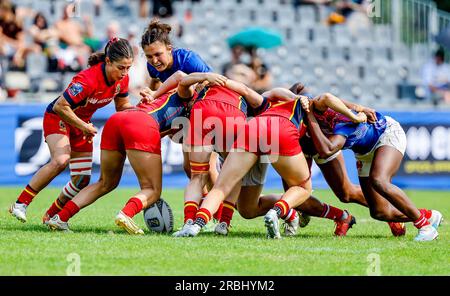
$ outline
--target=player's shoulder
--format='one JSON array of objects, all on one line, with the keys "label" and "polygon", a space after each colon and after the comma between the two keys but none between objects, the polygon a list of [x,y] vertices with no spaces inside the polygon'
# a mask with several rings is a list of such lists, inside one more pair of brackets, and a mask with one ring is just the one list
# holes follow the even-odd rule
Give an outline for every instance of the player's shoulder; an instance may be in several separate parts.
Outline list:
[{"label": "player's shoulder", "polygon": [[76,80],[80,82],[84,82],[85,84],[94,85],[97,83],[97,80],[100,75],[103,75],[102,71],[102,67],[100,63],[96,65],[92,66],[81,71],[74,76],[74,80]]}]

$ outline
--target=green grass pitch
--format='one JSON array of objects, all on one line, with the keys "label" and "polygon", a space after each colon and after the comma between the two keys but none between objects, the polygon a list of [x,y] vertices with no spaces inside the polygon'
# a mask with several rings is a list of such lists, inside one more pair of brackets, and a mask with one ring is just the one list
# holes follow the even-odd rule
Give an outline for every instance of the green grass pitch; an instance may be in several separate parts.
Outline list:
[{"label": "green grass pitch", "polygon": [[[8,214],[7,209],[20,192],[21,188],[0,188],[0,275],[65,275],[70,268],[74,252],[80,259],[80,275],[366,275],[370,274],[393,275],[450,275],[450,231],[445,220],[439,229],[440,237],[437,241],[422,243],[413,242],[417,231],[409,222],[406,237],[396,238],[392,236],[387,224],[371,219],[367,209],[353,204],[342,204],[328,191],[318,190],[314,193],[324,201],[348,210],[356,216],[357,223],[344,238],[333,237],[334,223],[330,220],[313,218],[308,226],[300,230],[297,236],[276,241],[266,239],[262,217],[248,221],[235,214],[230,234],[226,237],[219,237],[209,233],[203,233],[197,238],[179,238],[147,232],[141,213],[134,218],[146,231],[146,235],[138,237],[128,235],[114,225],[114,217],[131,195],[137,191],[133,189],[118,189],[80,212],[69,222],[73,233],[51,232],[41,224],[41,216],[59,193],[59,188],[50,188],[42,191],[28,209],[28,223],[22,224]],[[440,210],[445,218],[450,217],[450,192],[416,191],[407,191],[418,207],[426,207]],[[174,211],[176,229],[182,225],[182,190],[164,190],[163,195]]]}]

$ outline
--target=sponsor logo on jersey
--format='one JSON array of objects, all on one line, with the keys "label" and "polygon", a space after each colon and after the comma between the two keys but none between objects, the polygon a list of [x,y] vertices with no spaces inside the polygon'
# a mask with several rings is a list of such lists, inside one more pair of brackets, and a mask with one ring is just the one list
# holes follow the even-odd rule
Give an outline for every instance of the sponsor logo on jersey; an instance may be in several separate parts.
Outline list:
[{"label": "sponsor logo on jersey", "polygon": [[96,105],[94,104],[101,104],[108,103],[114,99],[112,98],[106,98],[100,99],[94,98],[90,98],[86,101],[88,101],[88,103]]},{"label": "sponsor logo on jersey", "polygon": [[83,88],[81,84],[79,83],[74,83],[69,87],[68,91],[71,96],[76,96],[80,93],[82,92]]},{"label": "sponsor logo on jersey", "polygon": [[115,94],[114,95],[120,94],[119,93],[121,89],[120,85],[119,83],[116,87]]}]

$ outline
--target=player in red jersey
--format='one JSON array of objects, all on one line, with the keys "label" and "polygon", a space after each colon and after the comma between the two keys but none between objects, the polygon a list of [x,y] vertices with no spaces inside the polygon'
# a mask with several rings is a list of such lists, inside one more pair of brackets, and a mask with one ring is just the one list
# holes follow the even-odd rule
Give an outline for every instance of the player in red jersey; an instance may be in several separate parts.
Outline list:
[{"label": "player in red jersey", "polygon": [[[112,190],[119,184],[124,159],[127,155],[139,181],[141,190],[130,199],[122,210],[117,214],[115,222],[119,226],[125,229],[129,234],[143,234],[142,230],[131,218],[142,210],[150,206],[160,198],[162,170],[160,151],[160,137],[171,133],[174,120],[187,115],[188,104],[183,102],[192,101],[194,95],[193,84],[206,80],[211,84],[210,89],[226,84],[241,84],[231,81],[220,75],[211,73],[193,73],[184,77],[179,84],[176,93],[172,91],[149,103],[141,104],[137,110],[123,112],[113,115],[108,121],[103,130],[101,148],[101,176],[98,182],[83,189],[73,200],[68,202],[61,211],[48,222],[50,228],[60,230],[69,230],[67,221],[81,209]],[[136,126],[142,127],[137,131]]]},{"label": "player in red jersey", "polygon": [[44,115],[43,126],[45,139],[49,147],[51,158],[50,162],[38,170],[15,202],[10,208],[10,213],[20,221],[26,222],[26,209],[36,195],[69,165],[71,175],[71,179],[64,187],[59,196],[43,217],[43,222],[46,223],[50,217],[57,213],[67,201],[73,198],[83,188],[89,184],[91,174],[93,146],[92,139],[98,131],[89,121],[96,110],[114,101],[117,112],[132,107],[128,99],[128,72],[133,62],[133,51],[127,40],[115,38],[109,41],[102,53],[94,53],[89,59],[90,68],[84,70],[77,74],[62,95],[49,104]]},{"label": "player in red jersey", "polygon": [[[235,190],[238,183],[257,161],[259,156],[267,155],[276,156],[272,165],[287,183],[289,187],[285,193],[265,215],[265,224],[267,228],[269,238],[280,238],[280,233],[278,225],[278,218],[286,216],[309,198],[311,192],[310,173],[299,142],[307,130],[303,124],[304,112],[299,99],[294,101],[271,104],[269,109],[253,119],[249,121],[243,134],[245,141],[238,137],[234,145],[238,150],[230,154],[225,162],[216,184],[208,195],[201,208],[197,213],[195,223],[185,228],[177,236],[196,236],[207,221],[211,218],[210,214],[221,200],[230,195]],[[365,116],[353,116],[355,120],[365,120]],[[349,111],[344,108],[338,110],[350,116]],[[353,218],[348,214],[349,219]]]},{"label": "player in red jersey", "polygon": [[[254,92],[244,85],[228,79],[226,87],[213,86],[204,88],[198,97],[190,113],[190,124],[185,144],[190,153],[191,178],[189,183],[186,188],[184,198],[185,202],[184,213],[184,228],[192,224],[198,209],[202,196],[202,189],[208,180],[208,172],[210,168],[209,160],[213,150],[225,156],[231,147],[239,130],[245,126],[246,120],[247,104],[255,108],[263,102],[262,98],[259,94],[253,95]],[[225,219],[231,219],[230,212],[234,211],[233,205],[225,206],[222,211],[222,217],[218,220],[223,223]],[[272,98],[278,89],[274,89],[272,94],[267,95]],[[185,83],[193,83],[189,79],[185,79]],[[173,235],[177,236],[178,232]]]}]

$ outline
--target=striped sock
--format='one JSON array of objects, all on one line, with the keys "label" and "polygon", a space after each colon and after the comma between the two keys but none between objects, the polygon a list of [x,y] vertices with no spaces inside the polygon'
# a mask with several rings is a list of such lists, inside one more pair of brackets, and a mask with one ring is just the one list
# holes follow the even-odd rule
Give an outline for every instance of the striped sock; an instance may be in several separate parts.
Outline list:
[{"label": "striped sock", "polygon": [[218,221],[223,222],[225,222],[229,227],[234,213],[235,207],[236,206],[232,203],[227,201],[225,201],[222,203],[223,207],[220,220]]},{"label": "striped sock", "polygon": [[287,222],[292,222],[298,215],[297,211],[294,209],[290,209],[287,215],[283,219]]},{"label": "striped sock", "polygon": [[142,210],[143,206],[142,201],[139,199],[135,197],[133,197],[129,199],[122,211],[125,215],[131,218],[132,218],[138,213]]},{"label": "striped sock", "polygon": [[199,225],[200,227],[204,227],[210,220],[212,216],[210,212],[205,208],[200,208],[196,214],[195,219],[195,224]]},{"label": "striped sock", "polygon": [[27,205],[27,206],[31,203],[33,199],[37,194],[38,192],[33,189],[32,189],[30,185],[27,185],[24,189],[20,195],[17,200],[17,203],[22,203]]},{"label": "striped sock", "polygon": [[78,194],[81,189],[77,188],[77,186],[71,181],[69,181],[64,187],[62,190],[62,194],[67,197],[67,198],[72,199]]},{"label": "striped sock", "polygon": [[61,220],[61,221],[66,222],[77,213],[80,209],[72,200],[68,201],[64,207],[58,214]]},{"label": "striped sock", "polygon": [[344,211],[340,209],[329,205],[325,203],[323,203],[324,210],[323,211],[320,217],[329,219],[334,220],[340,220],[343,216],[344,215]]},{"label": "striped sock", "polygon": [[184,222],[185,224],[188,219],[194,220],[197,212],[198,210],[198,203],[197,203],[193,201],[186,201],[184,204]]},{"label": "striped sock", "polygon": [[53,217],[56,214],[63,209],[64,205],[59,199],[58,197],[55,201],[47,211],[48,212],[46,212],[49,217]]},{"label": "striped sock", "polygon": [[422,227],[430,224],[426,217],[425,216],[425,215],[422,211],[421,214],[419,218],[415,221],[414,222],[414,226],[418,229],[422,228]]},{"label": "striped sock", "polygon": [[278,217],[285,217],[288,213],[290,209],[289,206],[287,202],[283,200],[278,200],[280,201],[276,202],[273,208],[277,213]]}]

